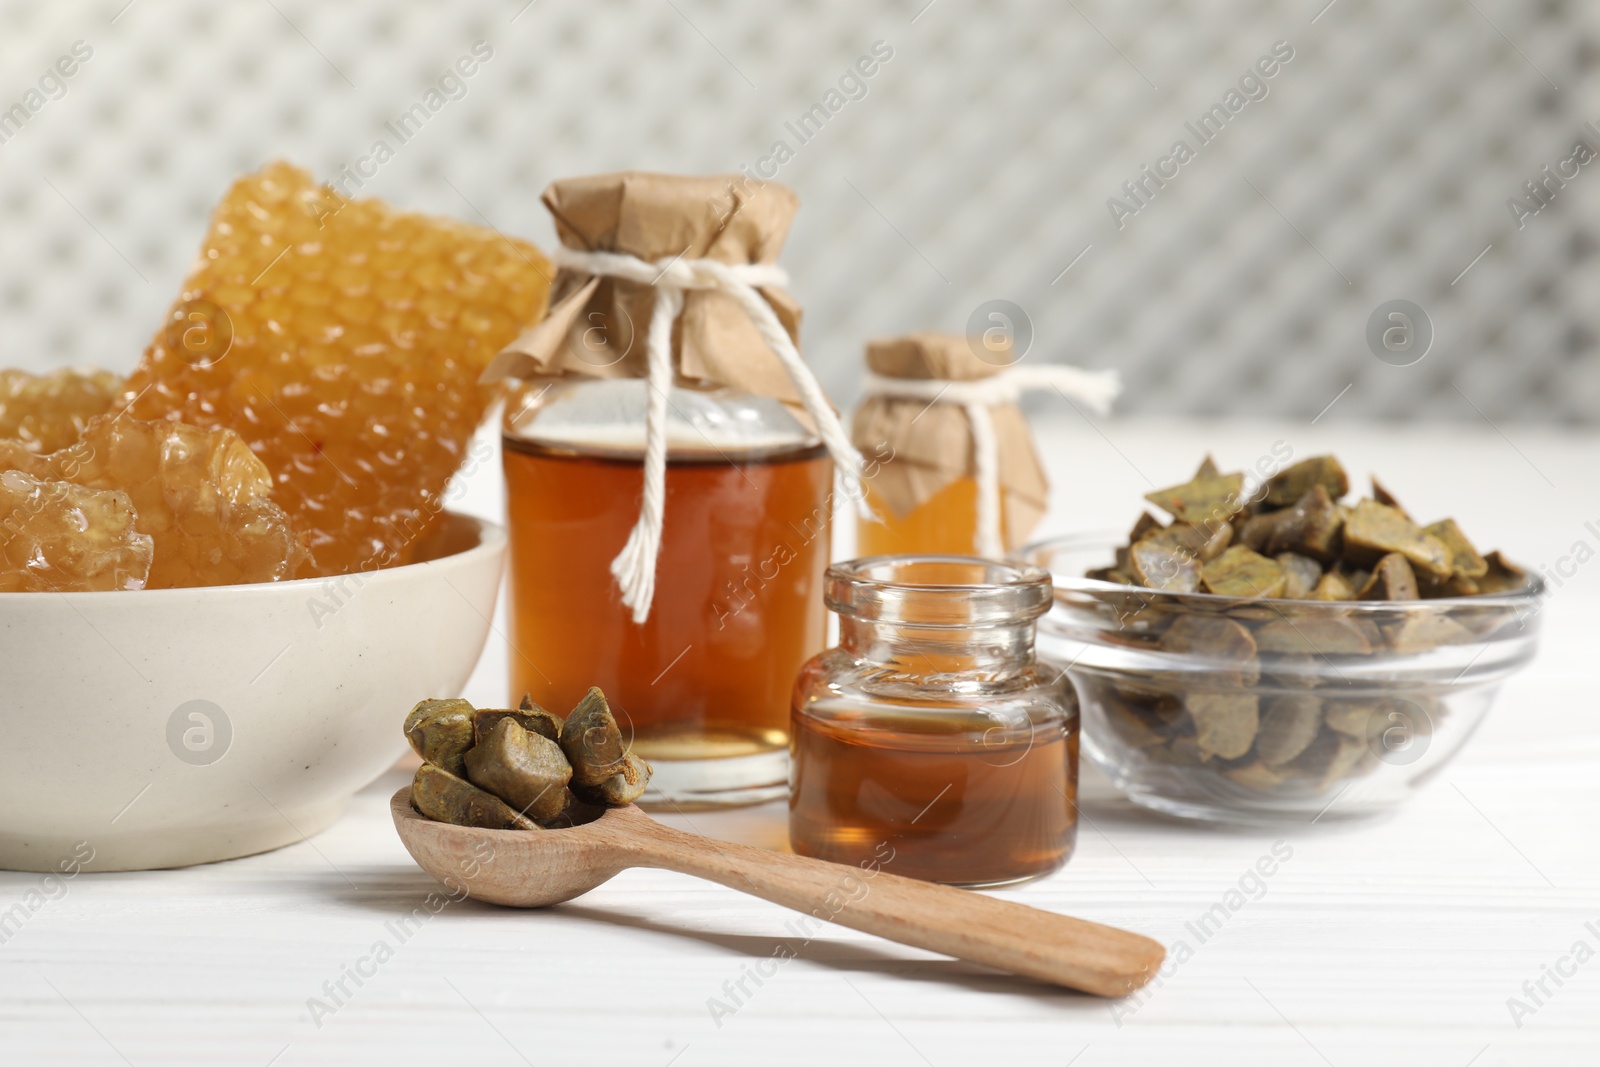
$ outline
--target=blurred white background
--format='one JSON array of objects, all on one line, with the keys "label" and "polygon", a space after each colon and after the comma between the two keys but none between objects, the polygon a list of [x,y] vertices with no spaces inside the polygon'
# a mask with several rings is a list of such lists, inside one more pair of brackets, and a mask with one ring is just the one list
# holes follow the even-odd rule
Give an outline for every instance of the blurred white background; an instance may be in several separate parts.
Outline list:
[{"label": "blurred white background", "polygon": [[[1032,319],[1032,358],[1121,368],[1128,385],[1125,413],[1575,422],[1600,419],[1600,267],[1595,258],[1600,165],[1581,166],[1540,205],[1523,187],[1566,161],[1594,118],[1599,13],[1581,0],[1253,0],[735,3],[731,0],[512,0],[435,4],[148,0],[40,4],[0,3],[0,114],[0,180],[0,304],[7,324],[4,363],[34,368],[84,362],[129,368],[176,291],[214,202],[237,173],[282,155],[332,180],[385,139],[396,152],[359,191],[415,208],[479,219],[548,246],[553,234],[537,195],[556,176],[626,167],[711,172],[758,165],[780,139],[794,152],[778,173],[804,203],[784,261],[808,313],[804,347],[837,400],[854,400],[865,338],[913,328],[961,329],[985,300],[1012,300]],[[1364,335],[1374,308],[1399,297],[1422,306],[1435,334],[1425,359],[1401,368],[1375,358]],[[470,78],[444,83],[443,104],[404,145],[387,129],[482,40],[493,53]],[[1293,57],[1243,89],[1225,130],[1203,147],[1188,128],[1280,43]],[[1140,207],[1122,189],[1182,137],[1198,153]],[[804,145],[789,127],[832,90],[837,110]],[[867,79],[840,81],[874,46],[893,55]],[[93,54],[60,80],[47,72],[75,46]],[[1117,227],[1108,198],[1140,208]],[[1541,208],[1516,220],[1511,197]]]}]

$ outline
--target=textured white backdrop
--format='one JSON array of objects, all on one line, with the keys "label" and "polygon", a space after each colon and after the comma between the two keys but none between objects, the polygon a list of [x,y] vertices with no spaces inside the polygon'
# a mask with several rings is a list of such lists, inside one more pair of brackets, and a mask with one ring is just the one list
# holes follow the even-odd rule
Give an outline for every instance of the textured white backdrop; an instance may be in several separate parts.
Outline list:
[{"label": "textured white backdrop", "polygon": [[[1519,231],[1505,202],[1569,152],[1585,121],[1599,118],[1596,5],[1578,0],[1253,0],[735,3],[731,0],[543,0],[434,4],[155,0],[39,4],[0,2],[0,112],[18,102],[78,40],[94,54],[0,149],[0,291],[6,362],[33,368],[86,361],[127,369],[175,292],[213,202],[236,173],[283,155],[331,179],[385,136],[398,151],[361,190],[419,209],[460,214],[548,244],[552,233],[537,194],[555,176],[626,167],[713,172],[756,162],[781,138],[797,151],[779,172],[804,201],[785,261],[809,313],[804,346],[838,400],[853,400],[866,336],[917,327],[960,329],[984,300],[1010,299],[1032,317],[1035,358],[1120,367],[1130,386],[1122,411],[1283,414],[1332,420],[1373,417],[1562,421],[1600,420],[1596,235],[1600,164],[1586,167]],[[1170,145],[1280,39],[1296,53],[1255,101],[1120,230],[1105,203]],[[1401,369],[1376,360],[1363,337],[1369,313],[1389,298],[1410,298],[1428,311],[1437,337],[1425,360]],[[407,145],[384,130],[481,38],[495,53]],[[787,128],[880,40],[893,55],[805,146]]]}]

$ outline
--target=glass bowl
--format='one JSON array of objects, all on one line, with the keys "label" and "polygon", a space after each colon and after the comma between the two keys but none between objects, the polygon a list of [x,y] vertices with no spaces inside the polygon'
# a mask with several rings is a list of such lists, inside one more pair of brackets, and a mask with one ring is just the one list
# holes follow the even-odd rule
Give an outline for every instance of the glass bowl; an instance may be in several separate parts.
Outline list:
[{"label": "glass bowl", "polygon": [[1171,593],[1087,579],[1086,570],[1108,563],[1120,539],[1113,534],[1065,536],[1028,545],[1016,556],[1053,574],[1054,604],[1037,629],[1039,654],[1067,665],[1081,703],[1084,751],[1134,803],[1175,816],[1218,821],[1270,824],[1365,816],[1391,810],[1443,768],[1477,727],[1506,677],[1528,663],[1535,652],[1544,584],[1534,575],[1514,593],[1411,601],[1334,602],[1280,599],[1240,600],[1209,594]]}]

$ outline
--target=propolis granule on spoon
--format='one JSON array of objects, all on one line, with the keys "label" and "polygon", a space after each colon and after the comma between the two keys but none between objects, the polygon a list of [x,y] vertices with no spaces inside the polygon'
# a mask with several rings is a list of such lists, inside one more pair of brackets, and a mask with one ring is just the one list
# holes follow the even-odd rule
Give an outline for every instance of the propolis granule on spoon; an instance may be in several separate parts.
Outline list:
[{"label": "propolis granule on spoon", "polygon": [[[413,784],[412,798],[414,809],[437,821],[494,829],[570,826],[596,814],[599,808],[627,806],[643,795],[653,773],[650,764],[631,752],[601,690],[593,687],[565,718],[540,708],[526,695],[518,709],[476,709],[464,699],[427,699],[416,704],[403,726],[409,742],[424,761]],[[521,822],[506,818],[505,807]]]},{"label": "propolis granule on spoon", "polygon": [[237,181],[217,208],[179,300],[126,386],[131,413],[143,419],[174,418],[208,429],[229,428],[240,434],[276,479],[274,497],[307,538],[318,574],[334,574],[404,563],[440,509],[443,493],[493,395],[476,381],[492,357],[544,313],[552,271],[537,249],[487,228],[396,211],[376,200],[347,200],[281,161]]}]

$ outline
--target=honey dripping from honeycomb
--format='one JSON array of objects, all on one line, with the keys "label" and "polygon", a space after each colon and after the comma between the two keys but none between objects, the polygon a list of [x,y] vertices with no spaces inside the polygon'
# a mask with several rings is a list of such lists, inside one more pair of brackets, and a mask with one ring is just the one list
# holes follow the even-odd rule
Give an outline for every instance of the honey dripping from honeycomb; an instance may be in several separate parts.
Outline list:
[{"label": "honey dripping from honeycomb", "polygon": [[18,442],[0,440],[0,469],[13,468],[38,478],[68,482],[89,489],[121,492],[132,504],[136,531],[152,539],[154,551],[145,588],[160,588],[253,583],[295,578],[310,560],[286,513],[271,499],[272,480],[266,467],[233,431],[200,429],[170,420],[146,421],[123,414],[92,419],[76,443],[44,457],[23,453]]},{"label": "honey dripping from honeycomb", "polygon": [[178,303],[127,384],[130,414],[143,419],[174,418],[199,427],[234,429],[273,474],[274,498],[308,540],[316,574],[337,574],[406,562],[442,507],[442,495],[494,393],[476,383],[491,358],[545,311],[552,269],[534,247],[485,228],[394,211],[378,201],[345,199],[293,166],[278,162],[236,182],[218,208]]}]

